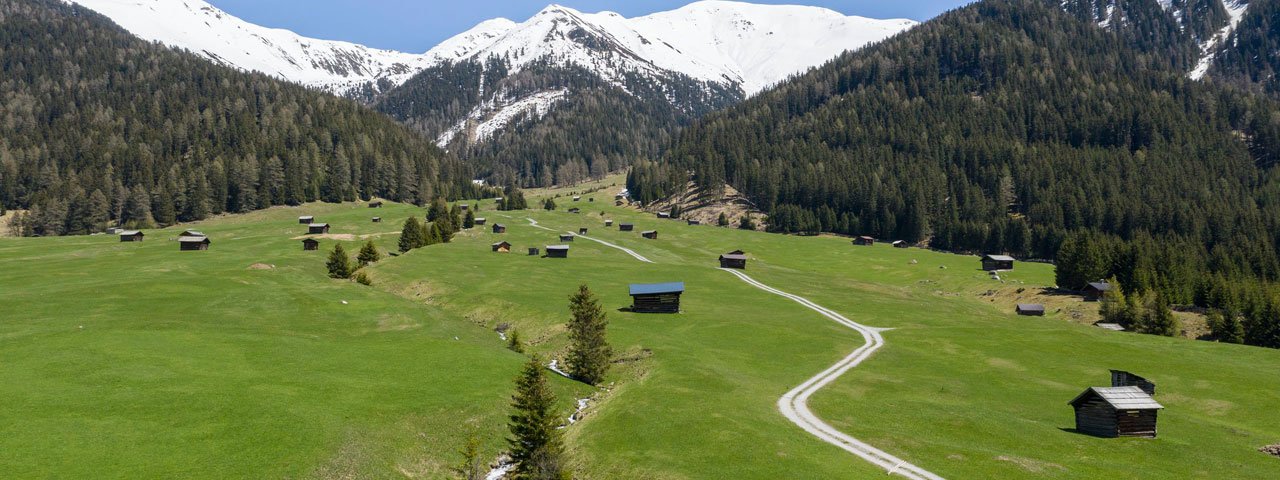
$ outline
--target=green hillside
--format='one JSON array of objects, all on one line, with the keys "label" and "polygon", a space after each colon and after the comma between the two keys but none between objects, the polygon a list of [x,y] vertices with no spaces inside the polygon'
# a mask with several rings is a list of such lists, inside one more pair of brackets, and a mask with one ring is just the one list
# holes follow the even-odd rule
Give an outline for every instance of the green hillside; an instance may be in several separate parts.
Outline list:
[{"label": "green hillside", "polygon": [[[601,294],[617,362],[600,392],[558,377],[554,382],[566,417],[576,398],[593,397],[581,420],[565,430],[575,471],[583,478],[872,478],[884,472],[800,430],[777,411],[778,397],[861,346],[862,336],[784,298],[767,294],[716,268],[717,254],[741,248],[752,257],[746,273],[770,286],[808,298],[865,325],[887,328],[885,348],[812,398],[812,410],[846,433],[947,478],[1085,478],[1140,470],[1146,478],[1261,478],[1280,475],[1280,461],[1255,450],[1279,441],[1280,351],[1112,332],[1071,322],[1065,308],[1042,318],[1014,317],[1010,305],[1054,281],[1051,265],[1021,264],[999,282],[978,269],[978,258],[887,246],[855,247],[840,237],[794,237],[682,224],[611,206],[614,187],[585,195],[579,204],[561,196],[559,211],[498,212],[486,201],[478,215],[509,226],[504,236],[480,227],[443,243],[384,260],[369,270],[374,286],[326,279],[323,262],[335,239],[322,239],[321,252],[302,252],[297,215],[308,214],[334,224],[334,236],[371,236],[383,249],[393,249],[401,220],[424,210],[394,203],[379,211],[354,203],[278,208],[192,224],[214,240],[208,252],[178,252],[175,229],[150,231],[142,244],[119,243],[115,237],[0,239],[0,261],[8,272],[0,288],[0,382],[23,387],[0,390],[0,470],[18,477],[351,478],[446,478],[467,432],[479,434],[488,460],[502,448],[512,380],[525,357],[507,350],[493,327],[510,322],[530,344],[530,351],[553,357],[564,352],[568,297],[582,282]],[[1069,400],[1088,386],[1107,385],[1109,368],[1130,370],[1157,381],[1162,405],[1159,439],[1101,439],[1074,433]],[[686,281],[681,315],[640,315],[617,311],[629,304],[628,282]],[[589,227],[591,236],[628,248],[655,262],[646,264],[619,250],[579,238],[565,260],[526,256],[527,247],[559,243],[555,233],[532,227],[527,218],[558,231]],[[603,227],[601,213],[661,233],[657,241]],[[491,253],[489,245],[501,238],[516,245],[512,254]],[[1055,298],[1051,304],[1079,307],[1077,299]]]}]

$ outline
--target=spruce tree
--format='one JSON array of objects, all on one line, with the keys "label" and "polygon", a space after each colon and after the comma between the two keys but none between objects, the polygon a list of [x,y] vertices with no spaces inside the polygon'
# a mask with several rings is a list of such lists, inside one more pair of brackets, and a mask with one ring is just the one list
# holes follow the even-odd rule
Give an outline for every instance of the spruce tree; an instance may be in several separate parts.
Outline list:
[{"label": "spruce tree", "polygon": [[512,328],[506,333],[507,337],[507,347],[508,349],[518,353],[524,353],[525,349],[518,330]]},{"label": "spruce tree", "polygon": [[350,259],[341,244],[337,244],[330,254],[326,263],[330,278],[341,279],[346,279],[350,278],[354,270]]},{"label": "spruce tree", "polygon": [[399,241],[398,246],[400,252],[404,253],[424,245],[426,240],[423,237],[423,229],[421,224],[416,217],[411,217],[405,221]]},{"label": "spruce tree", "polygon": [[1102,244],[1091,235],[1086,233],[1073,236],[1064,241],[1058,253],[1056,261],[1056,281],[1059,287],[1072,290],[1079,290],[1085,287],[1088,283],[1107,277],[1110,263],[1110,259]]},{"label": "spruce tree", "polygon": [[510,416],[509,427],[512,437],[508,439],[516,477],[522,479],[558,479],[567,476],[563,464],[563,448],[559,432],[560,416],[555,408],[556,398],[549,385],[540,358],[534,355],[526,364],[521,374],[516,380],[516,391],[512,399],[513,412]]},{"label": "spruce tree", "polygon": [[1173,314],[1168,304],[1162,298],[1157,296],[1153,303],[1142,316],[1137,329],[1139,333],[1143,333],[1155,335],[1170,336],[1170,337],[1178,335],[1180,328],[1179,323]]},{"label": "spruce tree", "polygon": [[543,204],[543,208],[548,211],[553,211],[558,207],[552,198],[547,198]]},{"label": "spruce tree", "polygon": [[435,222],[442,218],[449,216],[449,208],[443,197],[438,197],[432,201],[432,202],[428,209],[427,218],[427,222]]},{"label": "spruce tree", "polygon": [[568,373],[573,377],[588,384],[596,385],[603,381],[611,362],[612,352],[606,338],[607,319],[599,301],[586,285],[581,285],[577,293],[570,297],[570,309],[573,316],[567,326],[571,343],[568,358]]},{"label": "spruce tree", "polygon": [[381,259],[381,254],[371,239],[361,248],[362,249],[358,252],[357,259],[360,268],[377,262]]},{"label": "spruce tree", "polygon": [[726,227],[730,225],[730,222],[725,212],[721,212],[719,216],[717,224],[721,227]]},{"label": "spruce tree", "polygon": [[474,228],[475,224],[475,216],[472,210],[467,210],[462,225],[464,229],[469,229]]}]

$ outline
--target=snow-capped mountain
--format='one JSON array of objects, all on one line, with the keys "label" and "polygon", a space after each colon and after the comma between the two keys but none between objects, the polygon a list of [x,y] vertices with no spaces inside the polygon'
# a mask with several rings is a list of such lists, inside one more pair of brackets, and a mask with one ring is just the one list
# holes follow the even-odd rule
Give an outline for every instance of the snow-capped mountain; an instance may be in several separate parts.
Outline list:
[{"label": "snow-capped mountain", "polygon": [[424,55],[376,49],[347,42],[311,39],[287,30],[267,28],[246,22],[201,0],[65,0],[101,13],[140,38],[188,50],[225,65],[272,75],[285,80],[342,95],[369,87],[376,90],[400,84],[430,64]]}]

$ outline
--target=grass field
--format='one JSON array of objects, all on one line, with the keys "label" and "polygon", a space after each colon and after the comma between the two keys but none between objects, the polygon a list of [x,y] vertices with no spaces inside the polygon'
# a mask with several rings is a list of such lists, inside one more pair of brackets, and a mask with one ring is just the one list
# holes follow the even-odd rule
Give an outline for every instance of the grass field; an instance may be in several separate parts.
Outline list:
[{"label": "grass field", "polygon": [[[613,186],[574,202],[567,196],[588,187],[529,192],[531,206],[539,195],[558,195],[559,211],[494,212],[492,202],[481,202],[481,216],[510,227],[504,236],[482,228],[462,233],[452,243],[427,247],[370,267],[374,287],[324,278],[323,261],[334,240],[323,239],[320,252],[302,252],[296,215],[314,214],[355,250],[362,234],[393,250],[402,219],[424,210],[394,203],[379,211],[352,204],[280,208],[194,224],[214,239],[209,252],[179,252],[170,238],[182,229],[151,231],[143,244],[122,244],[109,236],[0,240],[0,347],[0,472],[15,478],[232,478],[441,478],[468,432],[477,432],[491,456],[501,448],[510,384],[524,357],[505,349],[493,326],[510,322],[530,344],[531,351],[552,357],[564,353],[568,295],[582,282],[599,294],[610,316],[610,338],[619,356],[609,385],[599,392],[563,379],[554,381],[567,414],[576,398],[594,395],[584,419],[566,430],[577,473],[586,478],[873,478],[885,473],[789,424],[774,405],[780,396],[861,345],[862,336],[784,298],[766,294],[715,268],[717,254],[741,248],[752,257],[747,273],[766,284],[810,299],[863,324],[886,328],[887,347],[813,398],[813,411],[847,433],[947,478],[1264,478],[1280,476],[1280,460],[1255,451],[1280,439],[1280,351],[1110,332],[1068,321],[1063,312],[1036,319],[1012,316],[1008,295],[986,296],[987,291],[1052,284],[1052,266],[1022,263],[999,284],[978,269],[977,258],[886,246],[855,247],[838,237],[791,237],[690,225],[612,206]],[[1109,368],[1132,370],[1157,382],[1162,405],[1159,439],[1099,439],[1074,433],[1069,400],[1088,386],[1107,385]],[[639,315],[617,310],[629,305],[628,282],[686,281],[682,315]],[[526,217],[559,231],[590,227],[590,235],[634,250],[656,263],[645,264],[616,249],[578,238],[567,260],[524,256],[525,249],[559,243],[554,233],[531,227]],[[636,222],[633,234],[604,228],[603,218]],[[501,239],[515,244],[512,254],[491,253],[488,245]],[[638,231],[659,229],[660,240],[643,240]]]}]

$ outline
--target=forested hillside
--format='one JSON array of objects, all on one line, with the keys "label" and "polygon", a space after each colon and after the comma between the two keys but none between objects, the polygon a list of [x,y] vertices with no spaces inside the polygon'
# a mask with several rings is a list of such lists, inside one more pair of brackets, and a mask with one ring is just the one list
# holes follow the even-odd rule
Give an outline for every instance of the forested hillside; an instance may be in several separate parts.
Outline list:
[{"label": "forested hillside", "polygon": [[1280,67],[1280,3],[1275,0],[1254,0],[1249,3],[1248,11],[1231,35],[1216,52],[1210,73],[1213,78],[1224,83],[1274,95],[1280,92],[1280,81],[1275,76]]},{"label": "forested hillside", "polygon": [[241,212],[275,205],[376,197],[421,203],[435,196],[459,196],[470,188],[470,171],[406,127],[360,105],[260,75],[241,73],[198,57],[139,40],[96,13],[55,0],[0,0],[0,207],[31,210],[21,225],[26,235],[90,234],[111,222],[136,226],[196,220],[222,212]]},{"label": "forested hillside", "polygon": [[[1271,168],[1280,143],[1280,125],[1275,102],[1187,79],[1197,38],[1167,34],[1174,16],[1156,14],[1160,7],[1150,0],[1119,24],[1103,24],[1087,7],[1054,1],[990,0],[954,11],[873,48],[845,55],[823,67],[727,111],[706,117],[682,133],[665,163],[635,169],[628,186],[646,202],[675,189],[690,171],[701,186],[733,185],[769,213],[772,231],[800,233],[825,231],[929,242],[932,247],[963,252],[1006,252],[1025,257],[1055,258],[1066,241],[1074,253],[1059,286],[1079,289],[1081,281],[1118,276],[1127,290],[1158,292],[1167,302],[1202,304],[1252,312],[1252,318],[1274,317],[1263,310],[1276,302],[1245,279],[1276,280],[1280,272],[1276,249],[1280,225],[1280,187]],[[1280,336],[1260,331],[1252,343],[1280,345]]]}]

